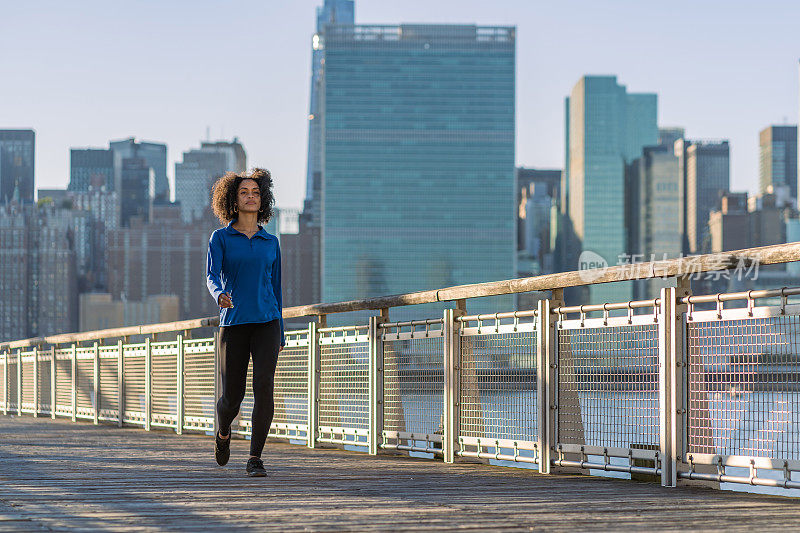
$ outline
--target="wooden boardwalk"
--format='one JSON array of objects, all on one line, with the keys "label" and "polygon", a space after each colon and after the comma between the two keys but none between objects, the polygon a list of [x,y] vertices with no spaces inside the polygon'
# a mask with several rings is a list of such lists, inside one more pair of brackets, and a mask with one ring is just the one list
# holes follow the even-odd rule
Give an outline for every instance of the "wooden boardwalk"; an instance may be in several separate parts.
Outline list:
[{"label": "wooden boardwalk", "polygon": [[242,474],[249,442],[237,439],[232,445],[232,460],[226,468],[214,465],[211,437],[154,431],[0,415],[0,531],[81,530],[291,530],[403,530],[407,529],[512,530],[736,530],[797,529],[800,525],[800,501],[786,498],[743,494],[696,488],[664,489],[658,485],[583,476],[542,476],[529,471],[469,463],[449,465],[436,461],[395,456],[376,456],[331,449],[312,450],[288,444],[268,443],[264,458],[270,477],[249,479]]}]

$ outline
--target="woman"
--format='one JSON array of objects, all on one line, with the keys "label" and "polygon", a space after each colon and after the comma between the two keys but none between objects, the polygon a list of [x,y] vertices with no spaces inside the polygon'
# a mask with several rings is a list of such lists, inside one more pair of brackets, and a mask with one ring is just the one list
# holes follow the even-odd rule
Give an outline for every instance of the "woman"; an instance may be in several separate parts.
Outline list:
[{"label": "woman", "polygon": [[213,232],[210,239],[207,258],[207,287],[220,308],[220,325],[219,346],[222,395],[217,403],[218,431],[215,435],[215,458],[220,466],[228,463],[230,452],[230,428],[244,398],[249,360],[252,354],[254,407],[252,413],[252,435],[246,471],[249,476],[266,476],[261,455],[274,413],[273,388],[278,355],[285,344],[282,314],[280,251],[277,238],[264,230],[259,224],[268,221],[273,213],[274,200],[270,173],[263,169],[254,169],[249,175],[229,172],[213,185],[212,208],[224,227]]}]

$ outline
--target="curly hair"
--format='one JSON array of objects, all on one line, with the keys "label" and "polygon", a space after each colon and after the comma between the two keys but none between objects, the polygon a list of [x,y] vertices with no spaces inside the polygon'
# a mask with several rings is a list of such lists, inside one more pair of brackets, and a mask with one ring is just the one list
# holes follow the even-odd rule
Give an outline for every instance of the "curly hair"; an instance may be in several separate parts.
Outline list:
[{"label": "curly hair", "polygon": [[240,173],[228,172],[214,183],[212,190],[211,206],[214,214],[219,220],[224,225],[238,218],[238,213],[234,209],[237,204],[237,199],[239,186],[244,179],[253,179],[259,186],[261,202],[257,220],[260,224],[270,220],[273,215],[273,209],[275,201],[272,190],[272,178],[268,169],[256,168],[249,173]]}]

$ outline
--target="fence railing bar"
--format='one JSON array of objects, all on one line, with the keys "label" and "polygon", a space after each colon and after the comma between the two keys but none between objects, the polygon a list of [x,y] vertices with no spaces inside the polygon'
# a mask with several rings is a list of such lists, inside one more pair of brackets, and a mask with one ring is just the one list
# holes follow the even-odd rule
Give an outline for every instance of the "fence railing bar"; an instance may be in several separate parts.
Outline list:
[{"label": "fence railing bar", "polygon": [[527,310],[508,312],[488,314],[483,314],[464,316],[460,316],[455,319],[459,322],[466,322],[477,321],[492,320],[514,318],[520,318],[536,316],[537,310],[533,309],[534,310]]},{"label": "fence railing bar", "polygon": [[800,294],[800,287],[786,287],[781,289],[759,290],[754,290],[730,293],[721,293],[710,295],[696,295],[685,297],[680,301],[683,303],[711,303],[719,301],[750,300],[796,295]]},{"label": "fence railing bar", "polygon": [[442,324],[444,319],[426,319],[424,320],[416,320],[400,322],[391,322],[379,323],[378,327],[382,329],[396,328],[401,327],[407,327],[428,325],[435,324]]}]

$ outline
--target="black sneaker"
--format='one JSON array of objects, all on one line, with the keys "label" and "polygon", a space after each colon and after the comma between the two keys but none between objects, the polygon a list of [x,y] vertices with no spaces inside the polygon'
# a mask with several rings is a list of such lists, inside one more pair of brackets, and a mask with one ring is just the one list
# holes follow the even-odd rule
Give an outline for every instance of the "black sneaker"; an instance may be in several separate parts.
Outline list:
[{"label": "black sneaker", "polygon": [[266,471],[260,458],[252,457],[247,462],[246,470],[249,477],[266,477]]},{"label": "black sneaker", "polygon": [[230,441],[231,439],[230,432],[227,439],[221,439],[218,433],[215,433],[215,455],[216,461],[218,465],[223,466],[227,464],[229,460],[230,454]]}]

